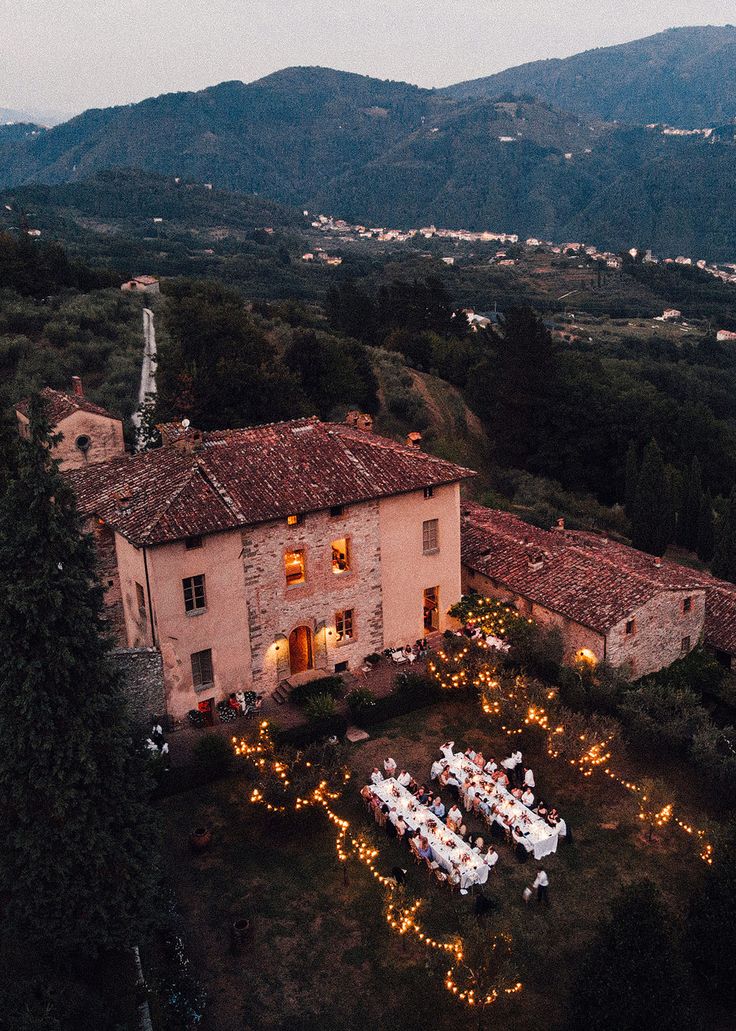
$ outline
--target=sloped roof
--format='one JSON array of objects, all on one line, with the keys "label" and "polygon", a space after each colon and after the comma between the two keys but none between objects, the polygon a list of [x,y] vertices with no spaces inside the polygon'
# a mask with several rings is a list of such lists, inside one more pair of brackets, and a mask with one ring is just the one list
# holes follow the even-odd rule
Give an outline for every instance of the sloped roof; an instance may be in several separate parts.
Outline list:
[{"label": "sloped roof", "polygon": [[[66,418],[78,411],[82,411],[115,419],[116,417],[100,406],[95,404],[82,395],[73,394],[46,387],[40,391],[40,395],[46,402],[48,418],[52,425],[56,425]],[[24,399],[15,405],[15,409],[28,419],[29,413],[29,399]]]},{"label": "sloped roof", "polygon": [[346,425],[305,419],[200,435],[190,429],[193,446],[188,450],[183,441],[154,450],[101,463],[67,473],[81,513],[97,515],[135,544],[154,544],[215,532],[307,512],[389,496],[472,477],[474,472],[426,453]]}]

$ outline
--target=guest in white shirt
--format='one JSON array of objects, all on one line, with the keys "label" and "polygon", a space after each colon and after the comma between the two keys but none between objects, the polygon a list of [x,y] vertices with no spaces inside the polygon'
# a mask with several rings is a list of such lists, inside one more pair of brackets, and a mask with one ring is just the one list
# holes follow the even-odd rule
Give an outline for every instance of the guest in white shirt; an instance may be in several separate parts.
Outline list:
[{"label": "guest in white shirt", "polygon": [[411,782],[411,776],[406,770],[402,770],[397,779],[399,784],[404,787],[408,788]]},{"label": "guest in white shirt", "polygon": [[453,805],[448,812],[446,822],[448,827],[453,830],[457,830],[462,823],[462,813],[458,806]]},{"label": "guest in white shirt", "polygon": [[383,765],[386,777],[388,778],[392,778],[395,776],[397,765],[394,759],[388,756],[384,761]]},{"label": "guest in white shirt", "polygon": [[484,767],[485,772],[490,774],[494,772],[498,768],[496,763],[495,758],[490,758],[486,763]]},{"label": "guest in white shirt", "polygon": [[498,853],[493,845],[491,844],[488,849],[487,853],[484,857],[484,861],[489,868],[492,869],[498,861],[499,857]]},{"label": "guest in white shirt", "polygon": [[430,772],[430,778],[433,780],[437,778],[440,774],[444,768],[446,764],[443,760],[437,760],[432,764]]},{"label": "guest in white shirt", "polygon": [[370,778],[372,783],[375,785],[377,785],[383,781],[383,775],[377,767],[374,767]]},{"label": "guest in white shirt", "polygon": [[549,879],[546,873],[543,869],[540,869],[532,886],[537,891],[537,901],[540,903],[544,902],[546,906],[550,906],[548,894]]},{"label": "guest in white shirt", "polygon": [[440,746],[440,751],[444,758],[446,762],[450,762],[454,756],[454,752],[453,752],[455,741],[447,741]]},{"label": "guest in white shirt", "polygon": [[530,768],[525,768],[524,773],[524,786],[530,788],[535,788],[535,780],[533,770]]},{"label": "guest in white shirt", "polygon": [[565,820],[560,817],[557,823],[556,828],[558,835],[558,841],[564,841],[567,837],[567,829]]},{"label": "guest in white shirt", "polygon": [[527,806],[532,808],[534,801],[534,795],[532,791],[527,787],[521,796],[521,801]]}]

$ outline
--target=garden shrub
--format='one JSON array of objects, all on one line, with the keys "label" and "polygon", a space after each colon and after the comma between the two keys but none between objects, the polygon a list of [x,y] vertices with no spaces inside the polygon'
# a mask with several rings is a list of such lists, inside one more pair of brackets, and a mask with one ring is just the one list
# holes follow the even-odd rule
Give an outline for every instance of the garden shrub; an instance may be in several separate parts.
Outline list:
[{"label": "garden shrub", "polygon": [[290,746],[296,748],[304,748],[316,741],[332,736],[343,739],[349,722],[342,716],[337,714],[327,718],[311,721],[307,724],[280,731],[273,736],[274,742],[277,747]]},{"label": "garden shrub", "polygon": [[365,727],[375,725],[437,702],[443,695],[443,691],[431,678],[418,674],[404,673],[397,675],[397,683],[391,694],[382,698],[376,699],[374,705],[355,713],[354,718],[358,724]]},{"label": "garden shrub", "polygon": [[326,691],[314,694],[306,701],[306,709],[307,715],[310,721],[317,721],[331,717],[335,714],[335,698],[329,692]]},{"label": "garden shrub", "polygon": [[205,779],[213,779],[228,774],[233,758],[233,750],[230,741],[226,738],[214,733],[208,733],[201,736],[194,746],[193,752],[195,765],[198,771],[203,774]]},{"label": "garden shrub", "polygon": [[368,687],[358,687],[351,691],[348,695],[346,700],[352,716],[356,718],[366,710],[370,709],[377,702],[374,694]]},{"label": "garden shrub", "polygon": [[296,686],[290,691],[289,699],[293,704],[304,705],[317,694],[329,694],[334,700],[341,697],[344,685],[343,678],[338,675],[330,675]]},{"label": "garden shrub", "polygon": [[627,693],[620,706],[619,713],[625,728],[627,738],[639,747],[649,747],[653,744],[665,747],[680,755],[687,755],[695,734],[709,724],[710,720],[697,695],[688,688],[672,688],[667,683],[653,682],[639,687]]}]

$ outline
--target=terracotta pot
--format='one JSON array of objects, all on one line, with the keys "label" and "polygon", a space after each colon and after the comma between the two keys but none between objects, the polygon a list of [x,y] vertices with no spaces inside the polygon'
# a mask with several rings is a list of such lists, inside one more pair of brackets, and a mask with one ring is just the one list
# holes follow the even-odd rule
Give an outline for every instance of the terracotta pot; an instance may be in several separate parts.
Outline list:
[{"label": "terracotta pot", "polygon": [[193,830],[190,836],[190,844],[194,851],[202,851],[208,847],[212,839],[212,829],[200,827]]},{"label": "terracotta pot", "polygon": [[251,930],[250,925],[250,920],[246,918],[241,918],[234,920],[231,926],[231,949],[234,955],[240,955],[249,943]]}]

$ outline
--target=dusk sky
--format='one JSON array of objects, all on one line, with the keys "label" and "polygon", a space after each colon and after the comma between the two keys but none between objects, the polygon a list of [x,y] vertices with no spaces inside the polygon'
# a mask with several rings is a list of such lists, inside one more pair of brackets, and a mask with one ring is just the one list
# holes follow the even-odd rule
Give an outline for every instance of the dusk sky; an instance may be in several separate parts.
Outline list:
[{"label": "dusk sky", "polygon": [[402,79],[424,86],[438,86],[487,74],[527,61],[571,54],[594,47],[616,44],[678,25],[723,24],[736,20],[734,0],[672,0],[659,4],[642,4],[640,0],[429,0],[118,0],[114,3],[65,0],[0,0],[1,27],[0,107],[76,112],[88,107],[132,102],[165,92],[200,89],[227,79],[250,81],[288,65],[322,65],[385,78]]}]

